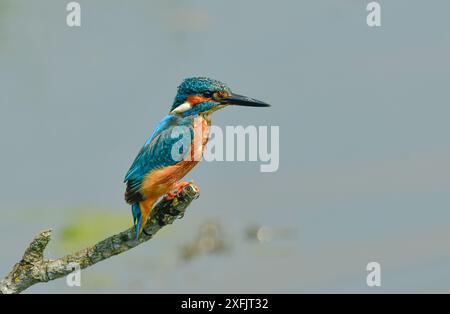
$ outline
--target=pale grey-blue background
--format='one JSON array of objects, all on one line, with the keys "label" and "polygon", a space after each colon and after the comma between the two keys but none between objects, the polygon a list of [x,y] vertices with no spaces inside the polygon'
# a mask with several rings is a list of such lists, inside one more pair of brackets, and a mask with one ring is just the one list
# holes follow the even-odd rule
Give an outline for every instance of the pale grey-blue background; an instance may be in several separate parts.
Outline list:
[{"label": "pale grey-blue background", "polygon": [[[82,27],[75,29],[65,26],[65,0],[34,1],[0,0],[0,215],[0,275],[6,274],[35,234],[46,227],[61,229],[79,207],[105,208],[113,212],[130,212],[123,200],[123,176],[148,134],[170,107],[178,84],[185,76],[206,75],[225,81],[236,91],[272,103],[271,109],[229,108],[215,114],[213,122],[219,125],[280,125],[280,170],[275,173],[260,173],[258,163],[201,163],[189,176],[202,187],[202,197],[193,204],[185,218],[144,246],[85,270],[83,278],[102,277],[98,284],[68,289],[63,279],[30,288],[30,292],[450,292],[450,147],[449,143],[450,5],[449,1],[382,1],[382,27],[374,30],[366,25],[366,0],[294,1],[111,1],[79,1],[82,7]],[[234,247],[227,255],[203,256],[186,264],[177,258],[177,249],[187,239],[194,238],[199,224],[210,218],[220,220]],[[245,240],[244,230],[250,223],[292,230],[290,235],[259,244]],[[367,288],[365,265],[372,260],[382,264],[382,288]]]}]

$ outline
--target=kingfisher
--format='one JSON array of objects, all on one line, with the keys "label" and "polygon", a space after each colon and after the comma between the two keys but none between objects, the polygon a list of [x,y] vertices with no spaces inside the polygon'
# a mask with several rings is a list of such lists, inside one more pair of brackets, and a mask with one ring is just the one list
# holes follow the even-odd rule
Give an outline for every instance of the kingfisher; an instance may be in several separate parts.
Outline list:
[{"label": "kingfisher", "polygon": [[174,199],[189,182],[178,182],[200,161],[209,137],[211,122],[211,113],[230,105],[258,107],[269,107],[267,103],[248,97],[233,93],[227,85],[219,81],[205,77],[186,78],[179,86],[169,114],[162,119],[145,142],[124,178],[126,184],[125,199],[131,206],[136,237],[139,238],[154,205],[160,198],[166,195],[167,200]]}]

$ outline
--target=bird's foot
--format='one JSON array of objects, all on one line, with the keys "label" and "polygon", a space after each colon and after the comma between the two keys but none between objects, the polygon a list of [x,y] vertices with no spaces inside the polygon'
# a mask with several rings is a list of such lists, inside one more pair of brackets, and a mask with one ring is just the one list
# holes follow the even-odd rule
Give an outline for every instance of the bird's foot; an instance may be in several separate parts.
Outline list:
[{"label": "bird's foot", "polygon": [[169,201],[172,200],[179,195],[185,186],[194,182],[190,181],[185,181],[183,182],[177,183],[172,191],[167,194],[166,199],[167,200]]}]

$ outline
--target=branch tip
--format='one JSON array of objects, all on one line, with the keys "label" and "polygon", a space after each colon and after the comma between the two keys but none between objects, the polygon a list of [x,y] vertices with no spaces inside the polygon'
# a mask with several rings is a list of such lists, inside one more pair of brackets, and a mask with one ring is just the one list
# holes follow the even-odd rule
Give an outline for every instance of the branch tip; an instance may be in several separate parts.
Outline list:
[{"label": "branch tip", "polygon": [[44,251],[50,240],[51,239],[52,229],[48,229],[43,231],[35,237],[26,250],[23,256],[22,260],[23,260],[30,263],[35,263],[43,260]]}]

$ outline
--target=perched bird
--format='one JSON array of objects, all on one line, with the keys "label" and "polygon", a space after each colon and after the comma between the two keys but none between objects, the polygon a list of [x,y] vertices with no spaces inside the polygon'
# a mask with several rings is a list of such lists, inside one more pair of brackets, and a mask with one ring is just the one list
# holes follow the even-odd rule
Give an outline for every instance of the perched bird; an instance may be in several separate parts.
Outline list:
[{"label": "perched bird", "polygon": [[175,197],[188,182],[176,183],[183,177],[198,163],[201,158],[208,139],[211,122],[211,113],[228,105],[234,105],[258,107],[268,107],[269,105],[260,101],[233,93],[224,83],[205,77],[195,77],[184,80],[180,85],[169,114],[163,118],[144,144],[127,173],[124,180],[126,184],[125,201],[131,205],[136,234],[139,237],[155,203],[159,198],[167,194],[169,200]]}]

